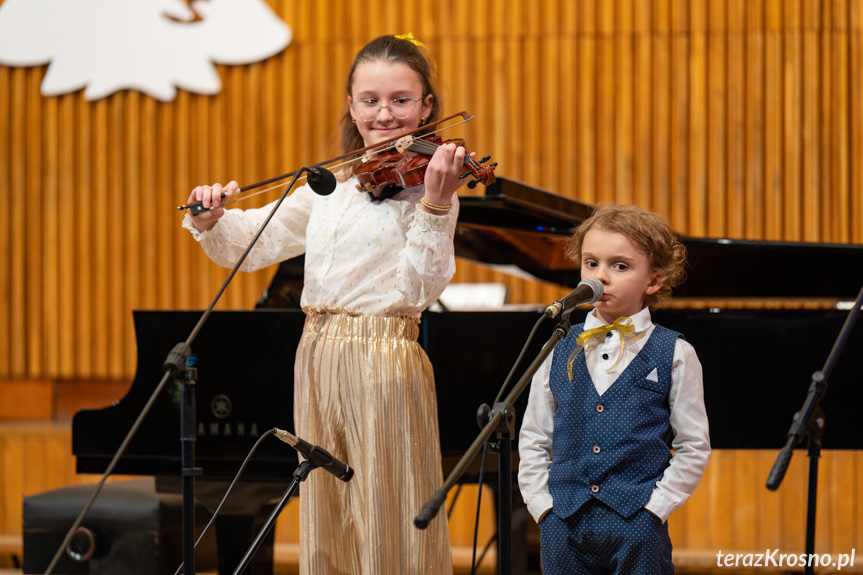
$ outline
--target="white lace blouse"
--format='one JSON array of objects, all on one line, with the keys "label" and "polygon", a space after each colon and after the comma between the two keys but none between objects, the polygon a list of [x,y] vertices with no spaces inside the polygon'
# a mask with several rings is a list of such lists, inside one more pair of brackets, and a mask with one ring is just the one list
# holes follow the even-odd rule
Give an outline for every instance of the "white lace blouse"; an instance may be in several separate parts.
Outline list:
[{"label": "white lace blouse", "polygon": [[[304,287],[301,299],[301,306],[340,308],[369,315],[405,314],[416,317],[439,297],[455,272],[453,240],[458,212],[457,198],[453,196],[453,209],[444,216],[433,215],[417,208],[424,192],[423,185],[404,189],[392,198],[379,203],[371,201],[368,194],[357,192],[355,177],[338,184],[334,192],[327,196],[318,196],[307,186],[299,187],[284,201],[242,266],[242,271],[254,271],[305,253]],[[229,209],[210,231],[197,232],[188,213],[182,222],[214,262],[229,269],[233,267],[271,210],[271,204],[262,208],[243,210]]]}]

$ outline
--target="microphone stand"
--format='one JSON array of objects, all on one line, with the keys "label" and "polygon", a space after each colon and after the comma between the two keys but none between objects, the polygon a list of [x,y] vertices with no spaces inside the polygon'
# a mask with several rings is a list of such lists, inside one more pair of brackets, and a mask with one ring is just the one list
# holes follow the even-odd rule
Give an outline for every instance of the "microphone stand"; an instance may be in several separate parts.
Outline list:
[{"label": "microphone stand", "polygon": [[511,541],[511,513],[512,509],[511,494],[512,485],[511,466],[511,443],[515,436],[515,403],[531,381],[532,377],[549,355],[553,349],[567,334],[571,326],[570,315],[574,308],[570,308],[562,313],[558,324],[547,342],[508,395],[500,402],[495,403],[491,409],[484,403],[480,408],[479,419],[488,419],[484,427],[446,479],[443,485],[427,502],[414,520],[414,525],[420,529],[425,529],[432,518],[434,518],[445,501],[449,490],[456,484],[492,434],[496,432],[498,445],[498,575],[510,575]]},{"label": "microphone stand", "polygon": [[171,376],[181,386],[181,414],[182,488],[183,548],[184,574],[194,575],[195,520],[194,515],[194,477],[203,471],[194,464],[196,438],[194,385],[196,378],[196,369],[190,366],[191,345],[203,327],[220,298],[270,221],[298,180],[306,172],[312,172],[311,168],[302,168],[296,171],[292,179],[258,230],[186,340],[175,345],[168,355],[163,365],[165,373],[130,429],[84,507],[70,528],[44,574],[51,574],[80,524],[131,441]]},{"label": "microphone stand", "polygon": [[[795,447],[802,439],[803,434],[807,435],[807,442],[809,462],[805,553],[811,557],[815,552],[814,548],[817,499],[818,461],[821,451],[821,438],[825,425],[825,416],[820,406],[820,401],[826,393],[828,379],[850,333],[863,304],[863,286],[859,293],[822,369],[813,373],[807,397],[801,409],[794,414],[792,424],[788,432],[787,442],[778,455],[770,472],[766,486],[773,491],[778,489],[787,470]],[[814,573],[813,567],[808,560],[804,573],[808,575]]]},{"label": "microphone stand", "polygon": [[276,506],[271,513],[234,572],[234,575],[240,574],[246,568],[264,540],[269,533],[282,510],[293,495],[299,486],[299,483],[305,481],[309,474],[316,466],[307,460],[303,460],[296,469],[293,474],[294,478],[286,491]]}]

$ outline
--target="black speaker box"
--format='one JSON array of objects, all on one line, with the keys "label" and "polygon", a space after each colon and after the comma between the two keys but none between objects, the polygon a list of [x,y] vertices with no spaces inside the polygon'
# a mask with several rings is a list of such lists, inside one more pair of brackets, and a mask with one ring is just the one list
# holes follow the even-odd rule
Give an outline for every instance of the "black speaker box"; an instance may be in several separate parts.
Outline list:
[{"label": "black speaker box", "polygon": [[[65,575],[102,574],[147,575],[174,573],[182,562],[182,496],[175,494],[156,493],[153,478],[106,483],[52,572]],[[95,485],[75,485],[25,497],[23,505],[23,574],[44,573],[64,540],[70,527],[93,493]],[[195,561],[196,570],[214,569],[216,565],[215,532],[209,532],[197,549]],[[199,503],[195,511],[197,538],[210,516]]]}]

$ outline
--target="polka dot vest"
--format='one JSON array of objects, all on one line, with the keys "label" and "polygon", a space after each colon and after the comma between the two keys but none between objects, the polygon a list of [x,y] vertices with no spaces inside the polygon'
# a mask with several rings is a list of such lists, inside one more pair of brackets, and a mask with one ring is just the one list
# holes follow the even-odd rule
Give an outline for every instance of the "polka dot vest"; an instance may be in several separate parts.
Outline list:
[{"label": "polka dot vest", "polygon": [[552,449],[553,456],[548,485],[554,501],[554,513],[563,518],[570,517],[592,498],[602,501],[624,517],[631,516],[646,504],[657,481],[661,478],[671,459],[668,443],[671,434],[668,398],[671,382],[672,363],[676,339],[682,335],[657,325],[641,351],[605,393],[599,396],[587,369],[584,353],[579,353],[573,364],[573,381],[569,379],[566,361],[575,348],[577,336],[584,327],[580,324],[572,328],[566,338],[556,347],[551,370],[550,387],[559,404],[555,416]]}]

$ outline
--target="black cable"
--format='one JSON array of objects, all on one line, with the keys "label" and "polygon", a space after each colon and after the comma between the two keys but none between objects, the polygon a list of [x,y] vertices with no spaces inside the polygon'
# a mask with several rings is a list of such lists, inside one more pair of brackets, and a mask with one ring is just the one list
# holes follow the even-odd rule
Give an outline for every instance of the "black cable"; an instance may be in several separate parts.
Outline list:
[{"label": "black cable", "polygon": [[524,345],[518,357],[514,363],[507,377],[501,387],[492,405],[500,402],[506,390],[518,367],[522,361],[541,323],[548,317],[546,314],[542,314],[535,324]]},{"label": "black cable", "polygon": [[[194,547],[197,548],[198,544],[200,543],[219,514],[222,507],[244,471],[248,463],[264,439],[269,435],[275,435],[277,427],[264,433],[256,442],[244,460],[233,480],[227,489],[222,499],[215,510],[211,518],[203,530],[201,534],[195,543]],[[186,564],[182,562],[173,575],[178,575]]]},{"label": "black cable", "polygon": [[[476,561],[476,553],[478,536],[478,532],[482,495],[482,479],[484,475],[485,460],[487,455],[488,444],[486,443],[483,447],[482,457],[480,467],[479,479],[477,484],[478,488],[477,509],[475,520],[474,532],[472,550],[472,558],[470,575],[475,575],[475,571],[478,565]],[[483,560],[481,556],[480,561]]]}]

